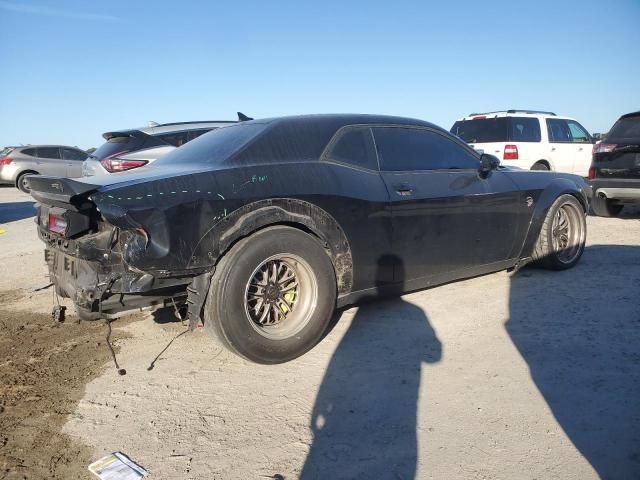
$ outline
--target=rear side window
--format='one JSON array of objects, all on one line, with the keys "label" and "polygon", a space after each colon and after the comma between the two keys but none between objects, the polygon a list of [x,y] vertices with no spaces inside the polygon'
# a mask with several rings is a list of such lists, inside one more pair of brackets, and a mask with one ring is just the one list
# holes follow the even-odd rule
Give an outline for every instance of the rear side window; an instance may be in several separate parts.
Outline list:
[{"label": "rear side window", "polygon": [[478,160],[469,150],[443,135],[429,130],[386,127],[378,127],[373,130],[381,164],[381,170],[393,171],[435,170],[450,169],[454,170],[461,169],[476,169],[478,165]]},{"label": "rear side window", "polygon": [[34,148],[28,148],[21,151],[22,154],[34,157],[36,156],[36,149]]},{"label": "rear side window", "polygon": [[640,141],[640,116],[629,117],[620,119],[615,123],[608,135],[608,139],[615,138],[633,139],[636,141]]},{"label": "rear side window", "polygon": [[521,142],[541,142],[541,133],[539,121],[537,118],[527,117],[510,117],[511,127],[511,134],[510,141]]},{"label": "rear side window", "polygon": [[365,127],[347,127],[339,132],[329,151],[326,156],[327,159],[360,167],[374,170],[378,169],[376,156],[370,129]]},{"label": "rear side window", "polygon": [[87,153],[77,150],[68,148],[64,148],[63,151],[63,159],[67,160],[82,161],[86,159],[88,155]]},{"label": "rear side window", "polygon": [[240,123],[227,127],[219,128],[188,143],[181,148],[175,150],[162,157],[153,164],[157,165],[183,163],[210,164],[223,164],[226,160],[264,132],[268,124],[258,123]]},{"label": "rear side window", "polygon": [[503,142],[508,140],[508,117],[500,117],[498,118],[492,118],[465,120],[457,121],[450,130],[453,134],[459,137],[468,143],[480,143]]},{"label": "rear side window", "polygon": [[38,147],[37,150],[37,158],[57,159],[61,159],[60,153],[60,149],[56,147]]}]

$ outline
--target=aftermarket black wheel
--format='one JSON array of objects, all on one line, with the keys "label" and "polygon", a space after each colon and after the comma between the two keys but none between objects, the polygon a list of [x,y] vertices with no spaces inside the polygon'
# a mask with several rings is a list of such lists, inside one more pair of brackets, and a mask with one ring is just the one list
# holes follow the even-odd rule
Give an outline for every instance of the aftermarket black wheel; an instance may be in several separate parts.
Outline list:
[{"label": "aftermarket black wheel", "polygon": [[540,266],[551,269],[560,270],[571,268],[579,261],[584,250],[586,238],[586,221],[584,207],[574,196],[566,194],[560,196],[549,209],[540,232],[533,254],[533,260]]},{"label": "aftermarket black wheel", "polygon": [[596,196],[592,199],[591,204],[592,210],[595,215],[603,217],[617,217],[622,212],[624,205],[619,203],[616,203],[608,199]]},{"label": "aftermarket black wheel", "polygon": [[305,353],[319,341],[328,325],[336,304],[336,281],[332,263],[327,252],[316,238],[300,230],[284,226],[273,226],[257,232],[237,243],[220,261],[213,276],[204,311],[205,328],[230,349],[244,358],[258,363],[271,364],[289,361]]}]

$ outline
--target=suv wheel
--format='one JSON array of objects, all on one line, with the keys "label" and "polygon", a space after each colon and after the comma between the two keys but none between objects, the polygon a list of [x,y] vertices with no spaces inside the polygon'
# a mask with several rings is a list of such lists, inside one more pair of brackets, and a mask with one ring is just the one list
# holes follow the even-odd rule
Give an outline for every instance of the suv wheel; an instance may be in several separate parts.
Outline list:
[{"label": "suv wheel", "polygon": [[548,165],[542,162],[536,162],[531,168],[531,170],[544,171],[550,171],[550,169]]},{"label": "suv wheel", "polygon": [[573,267],[579,260],[584,250],[586,238],[586,216],[582,205],[573,195],[563,194],[555,201],[548,211],[542,226],[532,257],[538,265],[548,269],[561,270]]},{"label": "suv wheel", "polygon": [[597,196],[592,199],[591,205],[593,213],[597,216],[606,217],[617,217],[622,211],[624,206],[622,204],[614,202],[611,200]]},{"label": "suv wheel", "polygon": [[301,230],[284,226],[273,226],[257,232],[237,243],[220,261],[213,276],[204,311],[205,328],[230,349],[244,358],[258,363],[271,364],[286,362],[304,354],[318,342],[328,325],[336,305],[336,283],[333,265],[328,254],[318,240]]},{"label": "suv wheel", "polygon": [[23,192],[29,194],[30,192],[30,188],[27,181],[26,180],[29,175],[32,175],[36,173],[32,172],[26,172],[19,175],[16,180],[16,187]]}]

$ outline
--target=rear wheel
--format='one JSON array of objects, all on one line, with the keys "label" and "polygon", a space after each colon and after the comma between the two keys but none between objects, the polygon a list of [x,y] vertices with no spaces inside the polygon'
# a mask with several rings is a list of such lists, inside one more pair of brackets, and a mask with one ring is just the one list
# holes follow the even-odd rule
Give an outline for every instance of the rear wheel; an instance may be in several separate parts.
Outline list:
[{"label": "rear wheel", "polygon": [[220,261],[213,276],[204,311],[205,328],[230,349],[244,358],[259,363],[270,364],[286,362],[301,355],[310,349],[319,341],[331,318],[336,303],[336,282],[332,263],[327,253],[318,240],[306,233],[294,228],[283,226],[275,226],[259,231],[237,243]]},{"label": "rear wheel", "polygon": [[617,203],[605,198],[595,196],[592,200],[591,205],[593,213],[598,216],[605,217],[616,217],[622,212],[623,208],[623,204]]},{"label": "rear wheel", "polygon": [[26,180],[29,175],[32,175],[36,173],[34,172],[26,172],[19,175],[16,180],[16,187],[23,192],[29,194],[30,192],[30,188],[27,181]]},{"label": "rear wheel", "polygon": [[566,194],[559,197],[550,208],[545,219],[533,253],[533,260],[542,267],[557,270],[572,268],[579,260],[584,250],[586,235],[586,223],[585,212],[581,203],[571,195]]},{"label": "rear wheel", "polygon": [[531,168],[531,170],[544,171],[550,171],[550,170],[549,166],[545,163],[541,162],[536,162]]}]

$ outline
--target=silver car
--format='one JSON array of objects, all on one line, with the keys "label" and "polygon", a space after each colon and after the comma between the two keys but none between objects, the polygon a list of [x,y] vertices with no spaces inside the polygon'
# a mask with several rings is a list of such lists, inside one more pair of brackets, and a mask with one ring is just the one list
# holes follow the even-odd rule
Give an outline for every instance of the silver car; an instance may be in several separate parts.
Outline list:
[{"label": "silver car", "polygon": [[14,185],[24,192],[29,193],[29,187],[25,180],[26,176],[34,174],[68,177],[80,177],[82,173],[82,163],[88,157],[88,153],[78,148],[61,145],[28,145],[24,146],[5,147],[0,153],[0,183]]},{"label": "silver car", "polygon": [[187,122],[158,124],[152,121],[149,127],[108,132],[102,135],[106,142],[90,155],[83,165],[82,176],[88,176],[117,173],[140,167],[149,164],[173,150],[205,133],[217,128],[237,123],[233,121],[211,121],[207,122]]}]

